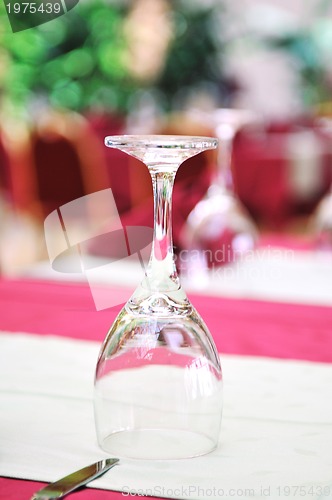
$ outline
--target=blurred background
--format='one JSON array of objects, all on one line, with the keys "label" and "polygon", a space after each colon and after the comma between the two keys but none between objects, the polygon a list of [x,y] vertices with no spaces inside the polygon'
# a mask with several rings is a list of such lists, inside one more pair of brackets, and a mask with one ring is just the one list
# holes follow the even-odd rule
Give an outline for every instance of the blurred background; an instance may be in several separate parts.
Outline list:
[{"label": "blurred background", "polygon": [[[214,121],[196,119],[194,110],[208,114],[219,108],[249,109],[256,117],[252,122],[238,129],[234,141],[232,164],[234,190],[258,228],[259,238],[270,237],[296,241],[308,248],[315,245],[315,236],[310,221],[324,199],[328,198],[332,177],[332,5],[329,0],[116,0],[81,0],[77,6],[65,15],[40,26],[13,33],[2,3],[0,14],[0,261],[1,275],[14,276],[23,274],[37,263],[48,259],[44,236],[44,218],[57,208],[84,195],[111,187],[124,225],[152,225],[152,192],[150,179],[145,167],[121,153],[104,148],[105,135],[128,133],[171,133],[215,136]],[[202,155],[185,163],[179,171],[174,194],[174,243],[178,251],[183,244],[179,235],[189,213],[206,192],[218,160],[212,155]],[[94,255],[105,256],[105,248],[93,248]],[[84,224],[84,217],[77,213],[77,225]]]}]

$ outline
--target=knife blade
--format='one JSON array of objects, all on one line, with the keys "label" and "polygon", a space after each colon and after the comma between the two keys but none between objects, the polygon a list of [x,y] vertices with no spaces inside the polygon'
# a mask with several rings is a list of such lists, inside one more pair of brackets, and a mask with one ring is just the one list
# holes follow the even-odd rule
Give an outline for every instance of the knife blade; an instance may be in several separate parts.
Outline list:
[{"label": "knife blade", "polygon": [[75,490],[100,476],[117,464],[120,460],[116,458],[107,458],[92,464],[66,476],[59,480],[48,485],[37,492],[32,496],[31,500],[53,500],[61,498]]}]

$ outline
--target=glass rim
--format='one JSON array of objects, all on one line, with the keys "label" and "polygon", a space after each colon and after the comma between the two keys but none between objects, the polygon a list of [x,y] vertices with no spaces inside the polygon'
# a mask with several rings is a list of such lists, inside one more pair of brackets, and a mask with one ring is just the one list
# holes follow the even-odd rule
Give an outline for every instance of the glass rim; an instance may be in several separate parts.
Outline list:
[{"label": "glass rim", "polygon": [[177,135],[125,135],[105,136],[105,145],[108,147],[136,148],[153,149],[160,148],[189,150],[196,149],[202,150],[211,149],[215,149],[218,145],[218,139],[215,137],[199,136]]}]

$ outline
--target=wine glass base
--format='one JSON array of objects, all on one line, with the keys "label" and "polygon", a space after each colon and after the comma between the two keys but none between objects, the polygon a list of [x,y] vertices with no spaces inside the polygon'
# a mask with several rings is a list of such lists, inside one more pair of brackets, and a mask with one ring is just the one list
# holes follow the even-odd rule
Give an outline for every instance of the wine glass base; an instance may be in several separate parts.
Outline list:
[{"label": "wine glass base", "polygon": [[106,437],[100,444],[103,449],[112,455],[122,458],[163,460],[192,458],[207,454],[214,450],[217,445],[212,439],[203,434],[190,431],[175,429],[135,429],[115,432]]}]

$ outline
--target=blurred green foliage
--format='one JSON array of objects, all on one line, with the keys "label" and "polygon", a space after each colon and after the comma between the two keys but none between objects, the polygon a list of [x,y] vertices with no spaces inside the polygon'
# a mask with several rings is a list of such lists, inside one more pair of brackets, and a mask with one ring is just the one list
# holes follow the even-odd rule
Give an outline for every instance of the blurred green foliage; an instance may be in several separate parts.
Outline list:
[{"label": "blurred green foliage", "polygon": [[[123,113],[127,113],[132,96],[142,83],[135,81],[129,73],[126,63],[126,39],[123,27],[131,3],[100,0],[83,0],[73,10],[58,18],[36,27],[13,34],[3,6],[0,16],[0,45],[2,49],[2,71],[0,68],[0,86],[2,102],[11,110],[22,110],[40,100],[52,106],[80,111],[95,108]],[[164,69],[154,82],[149,82],[150,87],[160,89],[161,103],[166,108],[172,107],[172,100],[175,93],[184,87],[189,87],[203,81],[212,81],[217,82],[220,77],[215,59],[218,55],[218,48],[209,24],[213,16],[213,9],[185,9],[183,1],[171,1],[174,30],[173,40],[166,55]]]},{"label": "blurred green foliage", "polygon": [[[161,108],[168,110],[174,108],[182,98],[203,86],[214,91],[220,102],[227,102],[227,84],[224,80],[222,70],[222,57],[227,51],[227,41],[221,41],[218,31],[222,30],[222,26],[216,26],[216,19],[220,19],[221,4],[217,1],[214,7],[205,7],[192,0],[168,0],[171,12],[173,34],[161,71],[153,81],[140,82],[131,74],[127,64],[128,44],[124,27],[130,8],[135,4],[135,0],[81,0],[77,6],[65,15],[36,27],[13,34],[2,2],[0,2],[0,107],[8,112],[27,112],[39,101],[55,107],[84,111],[92,108],[126,114],[131,106],[135,93],[143,88],[151,90]],[[325,16],[322,3],[322,16],[309,29],[263,40],[263,44],[277,47],[293,57],[302,81],[303,103],[308,106],[331,98],[332,76],[327,74],[327,68],[332,72],[330,58],[332,43],[332,21]]]},{"label": "blurred green foliage", "polygon": [[186,12],[180,9],[175,9],[173,13],[174,15],[174,34],[173,41],[166,59],[164,69],[156,83],[159,90],[163,92],[167,97],[168,103],[171,103],[171,96],[176,96],[177,92],[189,93],[191,89],[199,88],[201,85],[210,84],[215,86],[216,92],[220,91],[222,86],[221,55],[221,46],[216,36],[214,22],[214,9],[194,9],[189,12]]},{"label": "blurred green foliage", "polygon": [[328,71],[332,70],[330,59],[332,46],[332,21],[327,19],[319,19],[309,30],[303,30],[280,37],[272,39],[269,44],[274,47],[283,50],[291,56],[297,66],[302,83],[301,87],[302,99],[305,106],[309,107],[332,99],[332,86],[331,75],[329,78]]},{"label": "blurred green foliage", "polygon": [[59,18],[45,24],[13,34],[11,30],[5,13],[0,17],[1,27],[0,37],[3,50],[8,55],[6,62],[8,67],[3,72],[1,80],[2,96],[16,108],[24,107],[28,102],[37,97],[46,101],[53,106],[79,110],[94,106],[101,106],[114,109],[123,109],[134,84],[127,77],[123,58],[125,43],[122,28],[125,10],[120,4],[110,4],[100,0],[91,0],[79,4],[76,8]]}]

